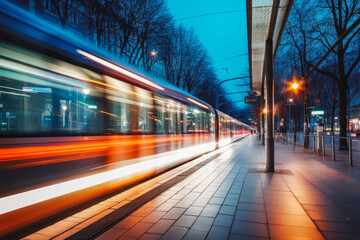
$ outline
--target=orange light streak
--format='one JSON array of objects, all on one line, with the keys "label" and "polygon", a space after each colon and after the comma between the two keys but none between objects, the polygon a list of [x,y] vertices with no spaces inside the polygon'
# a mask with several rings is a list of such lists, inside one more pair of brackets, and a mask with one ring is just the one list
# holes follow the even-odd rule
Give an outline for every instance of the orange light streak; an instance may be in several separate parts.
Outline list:
[{"label": "orange light streak", "polygon": [[[143,146],[151,144],[156,144],[168,142],[195,141],[200,137],[198,136],[188,136],[185,138],[180,136],[158,137],[154,137],[154,136],[146,138],[140,136],[135,139],[110,140],[94,141],[90,143],[65,144],[61,144],[53,146],[49,145],[45,146],[19,147],[15,148],[4,148],[0,149],[0,167],[6,163],[13,162],[13,165],[17,161],[29,159],[40,159],[33,162],[31,166],[70,161],[74,158],[65,157],[49,160],[41,160],[41,158],[55,157],[79,154],[87,154],[106,150],[110,147],[123,146]],[[209,139],[210,135],[206,135],[201,138],[204,139]]]}]

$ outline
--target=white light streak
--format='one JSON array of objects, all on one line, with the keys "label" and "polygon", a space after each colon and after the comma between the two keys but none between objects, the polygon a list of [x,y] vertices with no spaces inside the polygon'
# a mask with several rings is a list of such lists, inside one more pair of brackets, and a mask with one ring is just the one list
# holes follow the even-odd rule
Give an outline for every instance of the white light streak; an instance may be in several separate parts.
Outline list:
[{"label": "white light streak", "polygon": [[118,179],[126,179],[140,175],[148,172],[157,171],[165,169],[202,154],[215,149],[215,142],[214,142],[177,150],[169,152],[137,159],[130,160],[136,163],[93,175],[56,184],[16,194],[1,198],[0,199],[0,214],[3,214],[38,203],[58,197],[81,190]]},{"label": "white light streak", "polygon": [[4,91],[0,91],[0,93],[3,93],[13,95],[21,96],[26,97],[30,97],[30,95],[22,94],[11,92]]},{"label": "white light streak", "polygon": [[102,59],[91,54],[90,54],[78,49],[77,52],[85,56],[90,59],[103,65],[116,71],[120,73],[128,76],[141,82],[156,88],[160,90],[164,90],[164,88],[146,79],[127,70],[109,62]]},{"label": "white light streak", "polygon": [[204,108],[209,109],[207,106],[197,101],[190,98],[187,98],[190,102],[195,103],[195,104]]}]

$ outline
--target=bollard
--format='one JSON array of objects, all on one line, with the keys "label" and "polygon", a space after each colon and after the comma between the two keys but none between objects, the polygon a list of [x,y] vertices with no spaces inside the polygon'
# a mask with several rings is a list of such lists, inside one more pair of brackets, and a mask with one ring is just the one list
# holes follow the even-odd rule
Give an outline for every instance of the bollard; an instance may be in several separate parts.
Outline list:
[{"label": "bollard", "polygon": [[324,136],[322,136],[322,155],[325,156],[325,144],[324,140],[325,140]]},{"label": "bollard", "polygon": [[297,135],[297,145],[300,147],[301,146],[300,141],[300,135]]},{"label": "bollard", "polygon": [[337,160],[335,158],[335,143],[333,135],[331,138],[332,140],[332,151],[333,161]]},{"label": "bollard", "polygon": [[305,146],[306,148],[305,139],[306,138],[304,134],[303,137],[303,150],[305,153]]},{"label": "bollard", "polygon": [[349,163],[351,167],[353,166],[352,155],[352,140],[350,136],[349,141]]},{"label": "bollard", "polygon": [[316,152],[316,137],[314,134],[313,139],[313,150],[315,154]]},{"label": "bollard", "polygon": [[297,135],[293,135],[292,140],[293,138],[293,143],[292,141],[293,145],[293,150],[295,151],[296,138],[295,140],[296,136]]}]

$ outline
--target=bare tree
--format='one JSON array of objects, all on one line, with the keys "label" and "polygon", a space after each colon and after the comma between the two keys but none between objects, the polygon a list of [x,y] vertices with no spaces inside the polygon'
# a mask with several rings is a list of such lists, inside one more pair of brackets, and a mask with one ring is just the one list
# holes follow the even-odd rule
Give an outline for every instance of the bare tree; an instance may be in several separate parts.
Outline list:
[{"label": "bare tree", "polygon": [[[304,76],[316,62],[347,30],[352,23],[360,16],[360,4],[359,0],[327,0],[316,2],[305,0],[301,0],[294,5],[294,9],[287,25],[284,38],[285,44],[280,49],[280,51],[289,51],[294,54],[291,59],[288,53],[288,60],[293,61],[301,76]],[[333,122],[335,111],[339,106],[340,128],[340,137],[346,137],[347,117],[347,108],[349,96],[349,82],[354,69],[358,66],[360,59],[359,40],[360,42],[360,28],[356,28],[346,39],[341,40],[338,46],[317,71],[325,76],[328,83],[322,83],[320,90],[312,87],[313,94],[321,93],[328,98]],[[340,142],[340,149],[347,149],[347,144],[346,139],[342,138]],[[319,84],[310,82],[310,86],[315,86]],[[327,86],[327,92],[324,91],[324,86]],[[295,53],[291,48],[297,49]],[[314,81],[320,81],[313,77]]]},{"label": "bare tree", "polygon": [[[213,88],[207,89],[207,94],[203,95],[200,90],[204,90],[206,86],[210,86],[212,82],[215,83],[217,78],[210,59],[207,53],[195,33],[193,29],[188,29],[181,25],[176,25],[169,11],[165,0],[77,0],[73,1],[69,0],[58,0],[60,1],[48,0],[54,1],[62,26],[66,25],[74,4],[81,5],[84,11],[84,16],[90,37],[98,46],[126,59],[131,64],[135,65],[148,72],[163,72],[167,80],[175,85],[210,101],[215,93]],[[151,55],[152,50],[156,52],[156,56]]]},{"label": "bare tree", "polygon": [[[360,28],[357,28],[356,30],[349,34],[347,38],[340,41],[338,47],[333,53],[335,56],[337,68],[330,71],[323,68],[318,68],[317,71],[333,79],[336,83],[339,89],[339,105],[340,109],[339,113],[340,123],[340,137],[346,137],[347,121],[348,94],[349,86],[349,79],[353,71],[360,61],[360,52],[359,48],[360,34]],[[323,4],[319,4],[318,8],[324,10],[322,15],[316,23],[317,28],[317,38],[324,47],[328,49],[334,43],[344,34],[355,19],[360,16],[360,4],[359,0],[340,0],[336,1],[332,0],[325,0]],[[347,142],[345,138],[341,138],[339,149],[347,149]],[[310,65],[312,66],[314,61],[310,61]]]},{"label": "bare tree", "polygon": [[112,7],[113,3],[112,0],[80,0],[85,8],[85,17],[88,27],[90,35],[90,39],[93,35],[95,37],[95,41],[98,47],[105,47],[107,43],[107,39],[108,29],[112,29],[111,20],[111,16],[113,16]]}]

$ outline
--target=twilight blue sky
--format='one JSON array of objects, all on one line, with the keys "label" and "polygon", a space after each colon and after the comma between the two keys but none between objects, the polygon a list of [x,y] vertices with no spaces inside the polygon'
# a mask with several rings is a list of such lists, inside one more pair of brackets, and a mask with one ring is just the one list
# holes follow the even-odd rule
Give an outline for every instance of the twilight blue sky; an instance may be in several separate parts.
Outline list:
[{"label": "twilight blue sky", "polygon": [[[216,72],[220,80],[249,75],[248,59],[247,55],[231,58],[248,52],[247,39],[246,12],[246,0],[167,0],[169,9],[174,16],[177,22],[189,27],[193,27],[201,42],[208,52],[213,61]],[[232,92],[236,92],[249,90],[249,86],[243,87],[236,86],[239,84],[249,82],[249,79],[230,81],[222,85],[228,93]],[[243,11],[229,13],[205,16],[180,20],[183,18],[205,14],[232,11],[236,11],[241,10]],[[238,94],[230,95],[234,101],[244,99],[245,94],[240,95]],[[244,107],[243,103],[234,103],[232,108]],[[224,60],[228,58],[232,59]]]}]

